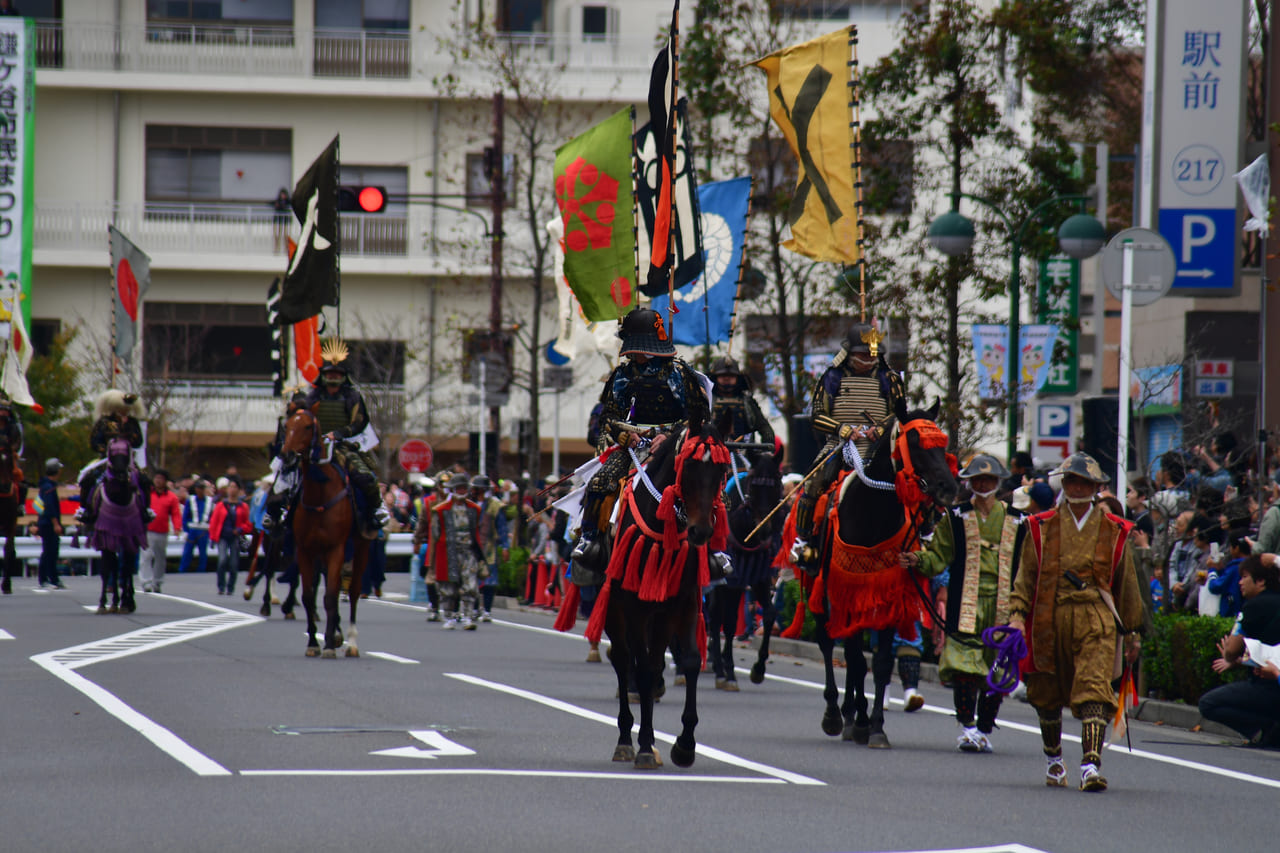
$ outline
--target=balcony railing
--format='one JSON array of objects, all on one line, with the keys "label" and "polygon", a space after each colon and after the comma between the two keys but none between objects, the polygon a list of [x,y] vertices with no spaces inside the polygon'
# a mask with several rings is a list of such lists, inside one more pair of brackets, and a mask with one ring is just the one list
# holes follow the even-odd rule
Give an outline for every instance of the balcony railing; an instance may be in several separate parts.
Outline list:
[{"label": "balcony railing", "polygon": [[[300,27],[149,23],[120,27],[38,19],[36,49],[38,67],[83,71],[113,71],[170,74],[218,74],[243,76],[429,80],[445,71],[458,70],[448,52],[441,49],[439,33],[423,30],[337,30]],[[567,34],[511,33],[500,36],[513,52],[533,66],[598,73],[647,73],[656,52],[654,36],[571,36]]]},{"label": "balcony railing", "polygon": [[[122,204],[37,201],[34,228],[34,243],[36,250],[89,251],[106,250],[106,225],[113,224],[148,253],[178,253],[191,255],[284,256],[286,236],[299,239],[299,226],[291,217],[287,225],[276,222],[274,210],[265,202],[261,206],[209,203],[164,203]],[[475,218],[450,211],[432,211],[413,207],[405,215],[344,213],[340,216],[343,255],[369,257],[446,258],[453,266],[487,265],[489,247]],[[426,235],[434,220],[437,232],[435,253]],[[518,245],[519,232],[513,232],[513,243]]]}]

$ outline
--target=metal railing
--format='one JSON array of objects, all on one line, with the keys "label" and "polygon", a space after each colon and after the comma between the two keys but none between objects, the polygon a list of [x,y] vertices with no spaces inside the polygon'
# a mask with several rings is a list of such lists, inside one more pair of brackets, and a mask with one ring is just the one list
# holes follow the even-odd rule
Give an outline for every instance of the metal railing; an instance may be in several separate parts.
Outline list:
[{"label": "metal railing", "polygon": [[[121,27],[40,19],[36,28],[37,67],[84,71],[114,71],[173,74],[217,74],[254,76],[429,80],[443,71],[459,67],[441,44],[441,33],[424,30],[343,30],[302,27],[202,24],[144,23]],[[571,36],[566,33],[509,33],[498,36],[523,62],[564,71],[648,73],[656,51],[654,36]]]}]

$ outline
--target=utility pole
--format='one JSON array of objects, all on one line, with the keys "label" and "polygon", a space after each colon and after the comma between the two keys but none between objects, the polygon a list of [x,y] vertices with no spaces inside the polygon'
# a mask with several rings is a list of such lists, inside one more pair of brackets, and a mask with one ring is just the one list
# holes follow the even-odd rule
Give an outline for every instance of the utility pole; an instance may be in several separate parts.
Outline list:
[{"label": "utility pole", "polygon": [[[493,137],[489,168],[492,220],[491,257],[490,347],[494,355],[494,362],[505,364],[505,350],[503,338],[502,312],[503,270],[502,264],[503,242],[503,210],[505,202],[505,184],[503,164],[503,129],[504,101],[502,92],[496,92],[493,96]],[[491,404],[489,415],[489,431],[496,436],[499,443],[499,452],[493,463],[495,470],[500,468],[500,443],[501,439],[500,406]],[[506,364],[508,378],[513,365]],[[487,394],[489,389],[482,387],[481,394]],[[480,441],[486,440],[482,433]]]}]

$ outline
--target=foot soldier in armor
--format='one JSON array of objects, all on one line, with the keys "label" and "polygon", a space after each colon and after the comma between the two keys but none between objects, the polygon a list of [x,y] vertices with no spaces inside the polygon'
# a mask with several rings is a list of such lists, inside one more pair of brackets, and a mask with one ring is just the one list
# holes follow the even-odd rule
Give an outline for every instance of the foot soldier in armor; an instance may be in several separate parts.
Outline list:
[{"label": "foot soldier in armor", "polygon": [[[751,393],[751,379],[741,372],[736,361],[730,355],[716,359],[711,366],[711,376],[714,381],[713,392],[712,422],[721,426],[726,413],[732,418],[732,426],[725,440],[742,441],[752,441],[752,434],[756,442],[769,445],[774,445],[774,432]],[[764,454],[770,451],[760,451]]]},{"label": "foot soldier in armor", "polygon": [[631,455],[627,451],[641,443],[641,433],[649,428],[667,429],[676,423],[692,420],[706,421],[710,415],[708,399],[701,378],[689,365],[679,358],[658,313],[648,308],[636,308],[623,319],[618,333],[622,341],[619,355],[630,357],[608,375],[600,400],[602,406],[598,449],[602,454],[613,448],[587,486],[581,524],[581,537],[571,558],[586,570],[604,571],[607,551],[601,536],[599,515],[608,496],[616,493],[632,467]]},{"label": "foot soldier in armor", "polygon": [[347,354],[345,344],[329,347],[317,381],[306,397],[304,405],[316,414],[318,429],[325,438],[334,442],[334,459],[347,470],[352,485],[361,492],[364,534],[368,538],[374,538],[386,522],[372,458],[354,440],[370,427],[363,396],[350,380],[345,362]]},{"label": "foot soldier in armor", "polygon": [[[117,437],[124,437],[134,449],[139,448],[144,444],[139,420],[146,414],[137,394],[127,394],[117,389],[109,389],[101,394],[95,402],[95,412],[96,420],[91,430],[90,445],[97,459],[82,470],[79,478],[81,507],[76,514],[75,518],[88,526],[93,522],[90,501],[94,489],[100,480],[106,463],[106,456],[110,442]],[[148,493],[146,502],[149,506],[149,483],[142,477],[141,488]]]},{"label": "foot soldier in armor", "polygon": [[[881,345],[884,335],[867,323],[854,323],[832,365],[822,376],[815,390],[811,410],[814,433],[825,442],[817,458],[823,459],[842,442],[852,439],[859,453],[866,459],[872,445],[879,437],[881,427],[895,408],[896,402],[904,397],[902,378],[887,365]],[[832,483],[841,469],[842,460],[837,453],[829,459],[821,471],[806,482],[796,507],[796,539],[792,554],[797,563],[808,572],[816,572],[814,549],[807,547],[813,533],[813,511],[818,498]]]}]

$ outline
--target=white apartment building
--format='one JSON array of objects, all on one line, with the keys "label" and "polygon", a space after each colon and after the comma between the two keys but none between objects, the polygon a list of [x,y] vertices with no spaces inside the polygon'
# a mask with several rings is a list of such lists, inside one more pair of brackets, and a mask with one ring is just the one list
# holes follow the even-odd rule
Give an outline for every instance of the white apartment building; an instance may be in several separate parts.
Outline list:
[{"label": "white apartment building", "polygon": [[[152,280],[143,308],[141,350],[133,369],[114,383],[149,390],[153,462],[214,468],[233,461],[254,472],[283,405],[271,395],[271,334],[263,311],[267,286],[285,267],[282,231],[297,235],[297,223],[277,224],[272,206],[278,191],[292,185],[335,135],[341,135],[342,183],[385,185],[393,198],[384,214],[342,214],[342,307],[326,312],[329,326],[354,345],[353,363],[388,447],[411,435],[426,437],[446,465],[465,453],[480,417],[463,352],[463,333],[488,327],[490,288],[489,202],[463,196],[488,192],[481,159],[492,134],[492,70],[467,58],[458,63],[441,41],[462,24],[492,15],[525,68],[554,86],[563,141],[626,104],[643,107],[659,33],[671,18],[667,0],[116,0],[21,0],[21,13],[38,20],[32,333],[38,344],[74,324],[88,394],[108,384],[111,293],[106,228],[113,224],[151,257]],[[543,398],[540,430],[546,459],[558,421],[567,458],[584,455],[586,419],[607,363],[576,365],[571,389]],[[903,2],[804,0],[795,10],[821,32],[850,19],[861,23],[864,62],[889,50]],[[527,273],[528,224],[512,209],[506,215],[504,323],[528,329],[531,311]],[[527,393],[513,387],[501,414],[503,450],[514,451],[517,424],[529,415]],[[506,147],[518,182],[525,169],[507,93]],[[554,335],[554,291],[549,285],[542,311],[542,338]],[[547,199],[552,193],[553,139],[539,170]],[[517,372],[531,367],[517,346]]]}]

